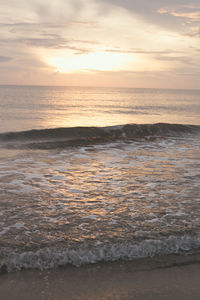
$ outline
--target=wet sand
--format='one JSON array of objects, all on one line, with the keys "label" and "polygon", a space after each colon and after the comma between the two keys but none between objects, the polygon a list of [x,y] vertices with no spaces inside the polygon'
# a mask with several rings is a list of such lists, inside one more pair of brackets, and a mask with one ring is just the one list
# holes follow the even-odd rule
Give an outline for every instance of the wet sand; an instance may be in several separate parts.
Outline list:
[{"label": "wet sand", "polygon": [[129,262],[122,262],[104,263],[92,265],[88,265],[77,268],[72,266],[67,266],[53,270],[41,271],[33,270],[21,271],[14,273],[0,273],[0,300],[45,300],[49,299],[62,300],[104,300],[102,299],[111,300],[129,300],[127,299],[140,300],[152,299],[155,300],[171,299],[180,300],[200,300],[200,250],[195,253],[185,256],[174,255],[161,257],[142,259]]}]

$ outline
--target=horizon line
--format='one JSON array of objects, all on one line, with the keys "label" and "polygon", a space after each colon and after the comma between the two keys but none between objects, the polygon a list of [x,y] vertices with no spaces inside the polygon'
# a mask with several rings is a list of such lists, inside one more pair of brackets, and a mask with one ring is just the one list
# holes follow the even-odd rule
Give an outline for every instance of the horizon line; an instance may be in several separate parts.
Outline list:
[{"label": "horizon line", "polygon": [[194,88],[176,88],[158,87],[133,87],[117,86],[119,87],[113,86],[90,86],[72,85],[46,85],[28,84],[0,84],[0,87],[6,86],[18,87],[55,87],[72,88],[108,88],[119,89],[117,88],[124,89],[143,89],[160,90],[187,90],[200,91],[200,89]]}]

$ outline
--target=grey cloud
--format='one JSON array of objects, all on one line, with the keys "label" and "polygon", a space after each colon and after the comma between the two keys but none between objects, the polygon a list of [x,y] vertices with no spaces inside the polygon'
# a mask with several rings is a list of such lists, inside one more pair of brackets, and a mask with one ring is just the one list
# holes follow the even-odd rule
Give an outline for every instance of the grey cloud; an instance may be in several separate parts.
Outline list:
[{"label": "grey cloud", "polygon": [[55,21],[66,20],[70,20],[71,18],[76,19],[81,13],[84,10],[85,6],[85,2],[81,0],[65,1],[67,0],[61,0],[57,1],[38,1],[37,3],[33,3],[33,9],[38,16],[43,20],[45,19],[48,20],[50,18]]},{"label": "grey cloud", "polygon": [[12,22],[4,23],[0,23],[0,29],[4,30],[4,27],[8,29],[10,33],[7,38],[1,38],[0,43],[3,45],[8,45],[12,46],[15,44],[21,44],[27,47],[39,47],[56,49],[60,49],[73,50],[77,54],[83,54],[91,52],[90,45],[99,44],[97,41],[92,41],[85,39],[74,39],[70,38],[69,40],[62,36],[67,34],[65,29],[68,29],[74,25],[82,27],[83,26],[95,28],[96,24],[90,22],[84,21],[74,21],[62,22],[43,22],[39,23],[29,22],[18,22],[16,23]]},{"label": "grey cloud", "polygon": [[187,33],[185,33],[186,36],[195,37],[200,37],[200,5],[194,5],[194,3],[192,4],[182,5],[178,5],[163,7],[157,11],[163,15],[170,15],[177,19],[181,20],[186,23],[184,23],[185,27],[187,27]]},{"label": "grey cloud", "polygon": [[190,33],[189,31],[186,35],[190,37],[195,37],[200,38],[200,25],[198,26],[192,26],[190,29]]},{"label": "grey cloud", "polygon": [[[40,37],[34,38],[13,38],[8,39],[2,38],[0,40],[0,45],[1,45],[5,47],[6,45],[14,47],[15,46],[23,45],[25,50],[28,46],[29,47],[53,49],[59,49],[70,50],[74,51],[74,54],[83,54],[90,53],[93,51],[89,46],[94,44],[98,42],[96,42],[84,40],[78,40],[70,39],[68,40],[56,34],[42,34],[38,36]],[[87,47],[82,47],[83,45],[87,45]]]},{"label": "grey cloud", "polygon": [[179,62],[190,65],[196,64],[196,62],[194,63],[192,58],[187,56],[179,56],[179,57],[164,55],[159,55],[161,56],[156,56],[154,57],[158,60],[165,61],[170,61]]},{"label": "grey cloud", "polygon": [[21,43],[26,46],[39,47],[49,48],[56,49],[60,49],[71,50],[75,51],[75,54],[83,54],[88,53],[93,51],[90,49],[82,48],[70,45],[71,41],[72,43],[73,41],[63,39],[59,37],[54,37],[56,38],[34,38],[18,39],[14,41],[18,41],[16,42]]},{"label": "grey cloud", "polygon": [[175,74],[179,76],[187,76],[188,78],[192,77],[196,77],[199,78],[200,73],[199,69],[199,65],[195,66],[193,66],[186,68],[188,69],[184,68],[180,68],[175,71]]},{"label": "grey cloud", "polygon": [[12,60],[12,58],[7,56],[0,56],[0,64],[2,62],[6,62]]},{"label": "grey cloud", "polygon": [[149,55],[158,54],[165,54],[178,53],[175,51],[166,50],[164,51],[148,50],[139,49],[135,48],[137,49],[107,49],[104,51],[108,52],[121,53],[140,54],[145,54]]},{"label": "grey cloud", "polygon": [[63,28],[74,25],[86,26],[91,27],[97,26],[97,23],[95,22],[78,21],[72,20],[71,21],[59,22],[40,22],[36,23],[32,22],[20,22],[14,23],[16,22],[4,23],[0,23],[0,28],[3,27],[18,28],[22,28],[22,30],[33,28],[35,31],[35,28],[41,29],[41,28],[45,29],[54,28],[59,28],[57,29]]},{"label": "grey cloud", "polygon": [[86,40],[82,40],[72,39],[69,41],[74,42],[86,44],[97,45],[103,44],[97,41]]},{"label": "grey cloud", "polygon": [[200,5],[196,6],[192,5],[188,4],[190,5],[182,5],[178,6],[178,5],[170,7],[164,7],[158,10],[159,13],[162,14],[169,14],[175,17],[179,17],[189,19],[193,21],[199,21],[200,19]]},{"label": "grey cloud", "polygon": [[183,61],[186,59],[183,57],[179,57],[165,56],[156,56],[155,58],[159,60],[166,61]]},{"label": "grey cloud", "polygon": [[111,71],[107,71],[91,70],[91,72],[99,74],[103,76],[107,76],[114,75],[122,77],[120,76],[132,76],[136,78],[145,78],[149,79],[153,78],[157,80],[162,79],[166,80],[169,76],[170,79],[173,75],[175,77],[177,76],[189,78],[191,78],[191,77],[198,81],[199,81],[199,78],[200,72],[198,68],[184,68],[183,67],[176,69],[173,73],[169,71],[170,72],[164,71],[138,71],[129,71],[125,70]]},{"label": "grey cloud", "polygon": [[[158,10],[164,6],[166,6],[166,0],[153,0],[149,1],[145,0],[134,0],[136,1],[128,0],[102,0],[106,3],[109,3],[115,6],[118,6],[126,9],[143,19],[150,23],[165,27],[166,28],[172,28],[181,29],[181,23],[180,25],[177,19],[170,15],[164,15],[164,16],[158,13]],[[181,4],[187,4],[188,0],[168,0],[167,3],[168,5]],[[197,1],[199,0],[193,0],[195,1],[193,2]]]},{"label": "grey cloud", "polygon": [[150,50],[145,51],[147,50],[140,49],[134,48],[136,49],[107,49],[106,52],[126,53],[129,54],[140,54],[149,55],[155,59],[157,60],[169,62],[178,62],[187,65],[195,65],[196,63],[196,61],[194,62],[193,58],[183,55],[183,52],[179,51],[171,50],[170,49],[162,51]]},{"label": "grey cloud", "polygon": [[61,38],[57,36],[53,37],[55,38],[39,38],[41,37],[35,38],[23,38],[15,39],[16,42],[21,43],[27,46],[39,47],[52,48],[58,49],[59,48],[63,48],[67,46],[67,42],[66,40]]},{"label": "grey cloud", "polygon": [[[187,20],[194,21],[192,22],[199,20],[198,9],[199,5],[199,0],[193,0],[191,6],[193,7],[194,15],[190,15],[194,19],[180,18],[176,17],[172,14],[167,13],[161,14],[162,9],[166,7],[166,5],[169,7],[174,8],[182,6],[189,7],[188,0],[148,0],[150,1],[144,0],[100,0],[104,1],[105,5],[112,4],[110,5],[121,7],[126,9],[134,15],[135,15],[147,22],[163,28],[178,32],[184,35],[186,31],[191,32],[190,28],[190,24],[187,24]],[[196,7],[196,12],[195,10]],[[194,35],[197,36],[199,35]]]},{"label": "grey cloud", "polygon": [[[140,14],[145,16],[148,18],[149,15],[150,19],[153,15],[157,14],[157,11],[162,8],[167,6],[166,5],[166,1],[168,7],[171,6],[188,6],[188,0],[153,0],[149,1],[143,0],[133,0],[135,1],[129,0],[102,0],[106,3],[109,3],[113,5],[125,8],[137,14]],[[193,7],[195,7],[199,6],[199,0],[193,0]]]},{"label": "grey cloud", "polygon": [[27,55],[27,56],[16,59],[17,65],[18,63],[18,69],[20,65],[20,68],[27,69],[50,69],[52,68],[45,63],[39,59],[33,56],[31,56]]}]

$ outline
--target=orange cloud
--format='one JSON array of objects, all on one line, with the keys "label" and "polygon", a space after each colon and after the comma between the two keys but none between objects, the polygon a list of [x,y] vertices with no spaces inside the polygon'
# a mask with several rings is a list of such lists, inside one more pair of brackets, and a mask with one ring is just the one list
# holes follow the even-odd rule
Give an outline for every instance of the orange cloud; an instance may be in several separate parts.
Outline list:
[{"label": "orange cloud", "polygon": [[180,17],[199,21],[200,19],[200,6],[186,5],[179,5],[181,6],[164,7],[158,10],[158,13],[163,14],[169,14],[176,17]]}]

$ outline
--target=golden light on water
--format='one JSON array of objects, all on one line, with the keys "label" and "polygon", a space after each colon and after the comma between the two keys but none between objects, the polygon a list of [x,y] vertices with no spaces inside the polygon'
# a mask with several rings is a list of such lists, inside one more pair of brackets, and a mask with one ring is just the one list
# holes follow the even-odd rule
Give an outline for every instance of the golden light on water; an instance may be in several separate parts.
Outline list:
[{"label": "golden light on water", "polygon": [[47,64],[56,68],[58,72],[63,73],[70,73],[80,71],[93,71],[97,70],[101,71],[118,70],[123,64],[125,60],[125,55],[122,53],[97,52],[96,52],[92,52],[94,53],[83,54],[70,56],[65,54],[58,55],[52,56],[46,59]]}]

